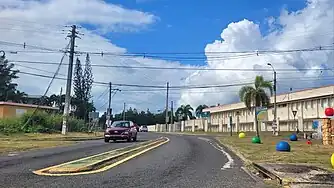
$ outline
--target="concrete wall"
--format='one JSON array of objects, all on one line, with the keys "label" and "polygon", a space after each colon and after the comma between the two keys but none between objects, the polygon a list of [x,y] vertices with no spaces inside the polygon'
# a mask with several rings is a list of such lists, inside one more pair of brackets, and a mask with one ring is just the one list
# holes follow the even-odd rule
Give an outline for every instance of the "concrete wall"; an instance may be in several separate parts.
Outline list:
[{"label": "concrete wall", "polygon": [[[27,112],[31,112],[36,109],[36,105],[32,106],[30,106],[26,104],[10,103],[0,102],[0,118],[11,118],[20,116]],[[45,107],[41,106],[39,110],[44,111],[48,110],[53,111],[58,110],[57,108],[47,107]],[[46,108],[48,109],[43,109]]]}]

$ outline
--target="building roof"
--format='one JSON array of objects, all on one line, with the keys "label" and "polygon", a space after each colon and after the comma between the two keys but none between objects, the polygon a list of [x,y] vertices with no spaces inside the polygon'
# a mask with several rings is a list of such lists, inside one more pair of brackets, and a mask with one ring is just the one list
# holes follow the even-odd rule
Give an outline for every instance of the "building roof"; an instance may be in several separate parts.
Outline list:
[{"label": "building roof", "polygon": [[[303,100],[313,98],[325,96],[332,95],[334,96],[334,85],[329,85],[320,87],[314,88],[312,88],[295,91],[293,92],[280,94],[276,96],[276,102],[279,103],[285,103],[289,101]],[[221,105],[204,109],[203,108],[203,112],[208,112],[212,113],[216,112],[233,110],[246,108],[246,107],[243,102],[237,102],[239,103],[234,103]],[[271,103],[275,102],[274,101],[274,97],[271,97]]]},{"label": "building roof", "polygon": [[58,110],[59,110],[59,108],[47,106],[40,106],[31,104],[24,104],[20,103],[6,102],[0,101],[0,105],[14,106],[23,107],[36,108],[38,106],[38,108],[43,109]]},{"label": "building roof", "polygon": [[27,95],[26,98],[31,98],[38,99],[43,97],[43,95]]}]

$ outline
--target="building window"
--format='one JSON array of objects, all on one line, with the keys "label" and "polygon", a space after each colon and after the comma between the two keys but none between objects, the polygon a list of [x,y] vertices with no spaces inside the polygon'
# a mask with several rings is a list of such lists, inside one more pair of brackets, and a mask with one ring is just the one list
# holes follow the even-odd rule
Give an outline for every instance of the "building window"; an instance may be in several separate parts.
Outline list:
[{"label": "building window", "polygon": [[309,101],[305,101],[304,104],[304,108],[307,109],[308,107]]},{"label": "building window", "polygon": [[16,116],[21,116],[28,111],[25,109],[16,109]]},{"label": "building window", "polygon": [[325,99],[321,99],[321,107],[324,107],[325,105]]}]

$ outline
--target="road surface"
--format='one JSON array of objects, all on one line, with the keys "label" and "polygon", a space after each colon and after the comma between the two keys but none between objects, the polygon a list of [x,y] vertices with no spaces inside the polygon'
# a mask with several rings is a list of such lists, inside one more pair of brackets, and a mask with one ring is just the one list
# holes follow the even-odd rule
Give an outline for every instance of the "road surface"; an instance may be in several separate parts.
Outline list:
[{"label": "road surface", "polygon": [[[229,154],[224,151],[220,151],[222,148],[213,142],[210,144],[208,139],[201,136],[188,136],[166,135],[170,140],[170,142],[111,169],[107,171],[95,174],[76,176],[63,176],[59,177],[39,176],[32,173],[32,171],[54,165],[117,148],[126,146],[132,143],[105,143],[101,140],[89,141],[73,146],[29,152],[15,156],[4,156],[0,157],[0,187],[12,188],[11,187],[47,188],[56,187],[62,188],[71,187],[89,188],[96,187],[100,188],[105,187],[117,187],[170,188],[175,187],[204,188],[233,187],[237,188],[242,187],[258,187],[256,182],[245,172],[241,168],[241,162],[233,154]],[[156,138],[162,135],[151,133],[140,133],[139,140],[146,140]]]}]

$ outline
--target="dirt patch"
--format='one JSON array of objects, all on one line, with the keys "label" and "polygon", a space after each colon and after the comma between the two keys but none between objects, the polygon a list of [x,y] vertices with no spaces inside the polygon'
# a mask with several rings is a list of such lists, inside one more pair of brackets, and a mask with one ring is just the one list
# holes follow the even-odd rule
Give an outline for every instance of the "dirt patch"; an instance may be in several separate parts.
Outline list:
[{"label": "dirt patch", "polygon": [[334,175],[333,173],[331,174],[319,174],[315,175],[312,177],[310,177],[311,180],[325,182],[332,182],[334,185]]},{"label": "dirt patch", "polygon": [[309,172],[314,170],[317,171],[323,171],[323,169],[313,166],[298,165],[288,164],[283,164],[281,165],[279,166],[281,167],[274,168],[275,171],[285,173],[309,173]]}]

